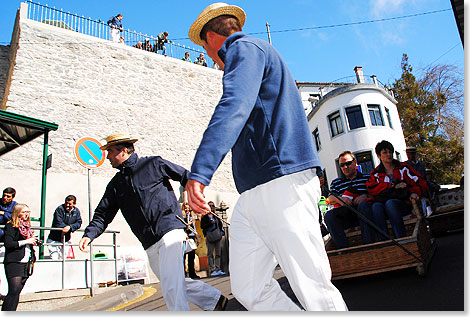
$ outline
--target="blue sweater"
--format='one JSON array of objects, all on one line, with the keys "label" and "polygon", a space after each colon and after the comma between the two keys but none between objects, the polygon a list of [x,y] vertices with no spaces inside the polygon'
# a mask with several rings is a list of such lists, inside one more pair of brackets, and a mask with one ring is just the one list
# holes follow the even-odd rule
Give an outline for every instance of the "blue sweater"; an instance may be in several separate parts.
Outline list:
[{"label": "blue sweater", "polygon": [[262,40],[248,36],[242,32],[237,32],[228,37],[218,52],[219,57],[225,64],[223,79],[223,94],[214,112],[197,151],[188,178],[196,180],[208,186],[214,173],[229,150],[232,149],[232,167],[235,184],[239,193],[243,192],[282,176],[315,167],[321,167],[297,87],[285,63],[274,47]]}]

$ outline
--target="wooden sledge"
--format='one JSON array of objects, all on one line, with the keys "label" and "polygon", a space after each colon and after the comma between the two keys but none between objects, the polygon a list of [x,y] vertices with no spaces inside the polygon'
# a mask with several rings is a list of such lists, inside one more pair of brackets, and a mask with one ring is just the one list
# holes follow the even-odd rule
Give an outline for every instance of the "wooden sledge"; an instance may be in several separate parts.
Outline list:
[{"label": "wooden sledge", "polygon": [[[435,248],[435,244],[428,229],[427,221],[422,215],[421,211],[417,206],[416,202],[413,201],[413,215],[405,217],[404,220],[407,236],[396,240],[422,261],[419,261],[395,244],[391,240],[364,245],[362,241],[360,227],[350,229],[346,234],[350,247],[337,250],[330,236],[325,242],[325,246],[332,271],[332,280],[342,279],[385,272],[389,271],[415,267],[419,275],[425,275],[427,271],[427,267],[434,253]],[[393,237],[390,224],[389,226],[389,235]]]},{"label": "wooden sledge", "polygon": [[464,189],[459,187],[459,188],[448,189],[439,191],[432,205],[433,213],[427,218],[432,233],[435,234],[461,229],[464,227]]}]

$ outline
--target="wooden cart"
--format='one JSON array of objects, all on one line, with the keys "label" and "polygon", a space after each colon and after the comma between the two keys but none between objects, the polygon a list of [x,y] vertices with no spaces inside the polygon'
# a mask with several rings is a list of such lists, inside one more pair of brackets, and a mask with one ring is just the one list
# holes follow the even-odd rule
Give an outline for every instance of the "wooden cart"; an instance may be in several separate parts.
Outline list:
[{"label": "wooden cart", "polygon": [[[395,244],[391,240],[369,244],[363,244],[361,234],[360,227],[354,228],[346,233],[350,247],[337,250],[330,236],[325,242],[325,245],[329,259],[332,272],[332,280],[342,279],[360,276],[413,267],[417,268],[418,274],[425,275],[427,271],[427,267],[431,259],[435,249],[435,244],[429,231],[427,221],[422,215],[421,211],[413,200],[413,215],[404,218],[404,220],[407,236],[396,240],[399,243],[406,248],[422,261],[419,261]],[[389,227],[389,235],[393,236],[390,225]]]},{"label": "wooden cart", "polygon": [[437,234],[455,230],[463,229],[464,225],[464,189],[459,187],[457,188],[440,190],[432,204],[433,213],[427,218],[432,233]]}]

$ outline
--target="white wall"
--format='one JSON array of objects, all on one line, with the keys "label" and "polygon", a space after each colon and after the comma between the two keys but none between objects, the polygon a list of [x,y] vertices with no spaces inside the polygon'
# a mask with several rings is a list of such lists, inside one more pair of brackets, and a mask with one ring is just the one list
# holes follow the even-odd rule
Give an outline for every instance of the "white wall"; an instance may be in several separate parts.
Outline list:
[{"label": "white wall", "polygon": [[[311,131],[318,128],[322,147],[318,153],[323,166],[326,170],[327,176],[329,182],[338,176],[335,164],[335,160],[341,152],[348,150],[354,153],[360,151],[364,151],[371,150],[375,167],[379,162],[375,154],[375,145],[382,140],[386,140],[390,142],[394,145],[395,150],[401,153],[402,159],[406,159],[406,146],[402,129],[400,124],[399,117],[395,104],[382,93],[376,90],[364,89],[354,90],[328,98],[317,110],[309,122],[309,126]],[[361,105],[362,112],[364,117],[365,127],[352,130],[348,129],[345,107]],[[328,115],[340,110],[344,132],[338,136],[332,137],[329,126]],[[367,104],[380,104],[385,126],[372,126],[367,108]],[[386,115],[384,107],[387,107],[390,111],[393,129],[390,128]]]},{"label": "white wall", "polygon": [[[101,141],[109,134],[124,131],[139,139],[135,146],[139,156],[157,155],[189,169],[203,133],[222,92],[222,72],[168,57],[100,39],[26,19],[24,15],[19,24],[19,37],[13,37],[12,43],[18,42],[13,71],[8,78],[9,92],[4,101],[8,111],[59,124],[58,130],[49,133],[49,154],[53,155],[52,166],[47,173],[46,226],[50,226],[54,209],[62,202],[67,194],[77,195],[77,207],[82,211],[83,229],[88,222],[88,203],[87,170],[77,163],[73,151],[75,142],[85,136],[93,137]],[[17,191],[16,201],[28,204],[32,210],[32,217],[39,217],[40,209],[42,149],[43,141],[41,137],[0,157],[0,190],[8,186],[14,187]],[[206,192],[206,197],[219,204],[222,199],[230,208],[228,212],[229,218],[238,196],[232,180],[230,152],[220,166]],[[94,209],[103,194],[106,185],[116,171],[106,161],[103,166],[93,171],[91,178],[91,204]],[[109,229],[121,231],[117,241],[121,246],[141,248],[140,244],[130,231],[119,212]],[[1,53],[1,70],[9,69],[5,65],[7,54]],[[75,233],[71,241],[77,243],[82,234]],[[180,197],[179,186],[175,183],[174,192]],[[77,250],[76,257],[86,257]]]}]

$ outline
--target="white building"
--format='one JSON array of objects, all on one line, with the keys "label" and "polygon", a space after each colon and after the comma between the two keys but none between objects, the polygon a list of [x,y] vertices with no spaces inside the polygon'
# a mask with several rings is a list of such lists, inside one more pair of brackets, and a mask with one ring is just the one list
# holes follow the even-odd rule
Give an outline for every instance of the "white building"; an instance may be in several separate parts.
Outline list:
[{"label": "white building", "polygon": [[374,150],[377,143],[383,140],[391,142],[395,149],[395,158],[401,161],[406,160],[406,145],[396,105],[397,104],[392,91],[379,83],[375,76],[371,76],[371,83],[367,83],[362,72],[362,67],[355,67],[357,83],[328,84],[322,83],[297,83],[298,88],[307,113],[308,121],[325,173],[328,184],[341,174],[338,163],[338,155],[343,151],[348,150],[355,154],[359,165],[363,173],[370,173],[379,162]]}]

